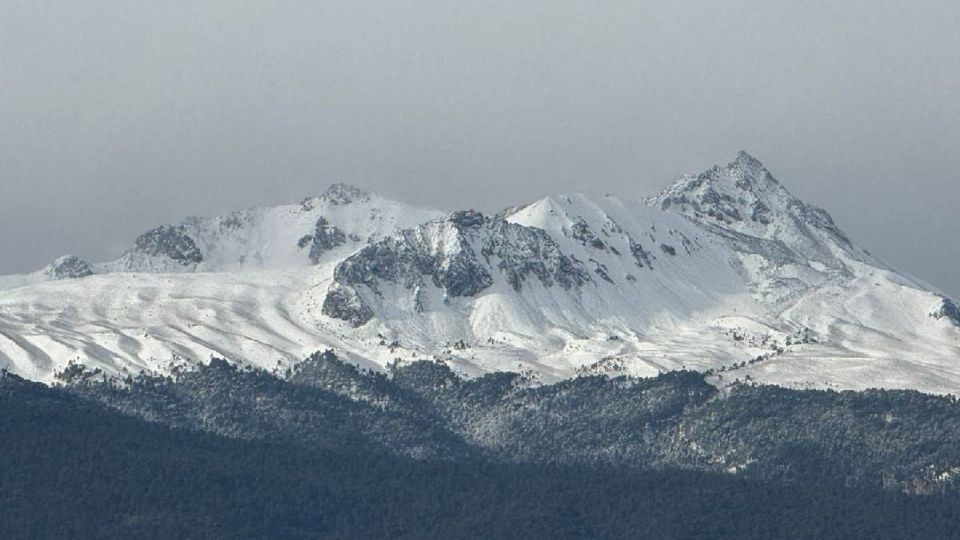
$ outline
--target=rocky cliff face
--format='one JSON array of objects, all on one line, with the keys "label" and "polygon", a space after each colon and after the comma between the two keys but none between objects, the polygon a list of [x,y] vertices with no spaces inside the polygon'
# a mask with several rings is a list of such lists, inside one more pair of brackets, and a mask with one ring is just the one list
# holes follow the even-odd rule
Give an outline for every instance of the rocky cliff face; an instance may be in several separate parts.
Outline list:
[{"label": "rocky cliff face", "polygon": [[59,258],[48,266],[45,270],[45,274],[51,278],[56,280],[67,279],[75,279],[89,276],[93,274],[91,266],[85,261],[74,255],[67,255]]},{"label": "rocky cliff face", "polygon": [[137,238],[134,247],[134,252],[153,257],[165,258],[176,262],[184,266],[189,266],[201,263],[204,259],[203,255],[192,238],[187,233],[183,226],[175,226],[165,225],[149,231]]},{"label": "rocky cliff face", "polygon": [[323,302],[323,314],[359,325],[366,322],[375,314],[369,304],[382,297],[381,284],[388,283],[398,285],[415,295],[414,304],[423,310],[423,288],[432,286],[446,299],[476,296],[500,279],[518,293],[530,279],[536,279],[546,287],[558,286],[569,290],[589,282],[591,278],[584,267],[562,253],[556,243],[542,230],[510,223],[501,217],[491,218],[475,211],[461,211],[450,214],[447,218],[402,231],[396,235],[367,246],[337,265],[334,275],[334,283]]},{"label": "rocky cliff face", "polygon": [[956,326],[960,326],[960,306],[954,301],[948,298],[944,297],[939,308],[931,315],[937,319],[945,319],[951,322]]},{"label": "rocky cliff face", "polygon": [[[325,217],[322,216],[317,219],[314,235],[311,237],[305,237],[310,248],[309,253],[309,257],[315,264],[319,262],[324,253],[328,252],[346,243],[347,239],[347,235],[341,230],[335,226],[330,224]],[[351,240],[359,241],[358,237]]]}]

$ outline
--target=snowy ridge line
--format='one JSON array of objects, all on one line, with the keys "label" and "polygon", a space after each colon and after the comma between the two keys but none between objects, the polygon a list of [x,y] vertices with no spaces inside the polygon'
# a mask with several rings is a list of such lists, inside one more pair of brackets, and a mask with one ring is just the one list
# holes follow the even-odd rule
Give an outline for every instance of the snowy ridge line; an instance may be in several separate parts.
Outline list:
[{"label": "snowy ridge line", "polygon": [[33,274],[0,277],[0,366],[29,378],[48,382],[72,360],[110,374],[169,371],[171,357],[202,361],[218,356],[267,369],[285,369],[317,350],[333,349],[348,361],[376,370],[396,361],[440,360],[466,376],[496,371],[524,372],[544,384],[588,372],[649,376],[676,369],[702,370],[715,385],[747,380],[804,388],[911,388],[934,393],[960,393],[960,309],[952,299],[878,261],[848,237],[825,211],[797,199],[756,159],[741,151],[731,163],[681,178],[656,197],[625,199],[574,194],[549,197],[491,215],[418,209],[341,183],[299,204],[240,211],[214,218],[190,218],[146,232],[118,261],[93,264],[68,256]]}]

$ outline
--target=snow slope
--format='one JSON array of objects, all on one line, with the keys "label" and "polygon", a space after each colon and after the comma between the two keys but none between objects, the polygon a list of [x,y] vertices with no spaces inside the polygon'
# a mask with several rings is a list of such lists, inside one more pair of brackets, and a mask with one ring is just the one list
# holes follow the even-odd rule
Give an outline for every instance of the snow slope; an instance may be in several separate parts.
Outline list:
[{"label": "snow slope", "polygon": [[649,375],[682,367],[704,371],[718,384],[747,379],[797,387],[868,388],[911,388],[938,393],[960,393],[960,311],[951,300],[874,259],[844,235],[826,212],[796,199],[756,160],[742,152],[732,163],[682,178],[660,195],[646,200],[576,195],[555,196],[489,216],[468,210],[449,214],[412,208],[341,184],[302,204],[244,211],[217,218],[193,219],[145,233],[118,262],[90,265],[69,258],[29,276],[0,277],[0,343],[0,364],[29,378],[48,381],[71,360],[115,374],[165,370],[219,356],[272,369],[284,369],[315,350],[329,348],[366,367],[378,368],[394,361],[436,358],[471,376],[497,370],[524,370],[545,382],[591,372]]}]

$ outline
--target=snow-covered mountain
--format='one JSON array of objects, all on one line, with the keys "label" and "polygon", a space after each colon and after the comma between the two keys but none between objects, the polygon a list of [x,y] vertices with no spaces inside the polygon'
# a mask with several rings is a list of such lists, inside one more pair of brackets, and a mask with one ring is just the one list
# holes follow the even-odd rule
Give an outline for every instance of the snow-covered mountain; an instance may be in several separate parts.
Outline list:
[{"label": "snow-covered mountain", "polygon": [[748,379],[790,386],[911,388],[938,393],[960,393],[960,311],[955,302],[884,265],[850,240],[825,211],[796,199],[755,159],[741,152],[732,163],[680,179],[657,197],[647,199],[562,195],[488,215],[469,210],[449,213],[417,209],[342,184],[298,205],[242,211],[216,218],[192,218],[147,232],[117,261],[93,265],[68,256],[33,274],[0,278],[0,365],[32,379],[49,380],[71,360],[117,374],[170,368],[219,356],[264,367],[284,369],[318,349],[333,348],[343,357],[369,368],[433,357],[470,376],[496,370],[527,371],[544,382],[591,372],[649,375],[683,367],[705,371],[716,384]]}]

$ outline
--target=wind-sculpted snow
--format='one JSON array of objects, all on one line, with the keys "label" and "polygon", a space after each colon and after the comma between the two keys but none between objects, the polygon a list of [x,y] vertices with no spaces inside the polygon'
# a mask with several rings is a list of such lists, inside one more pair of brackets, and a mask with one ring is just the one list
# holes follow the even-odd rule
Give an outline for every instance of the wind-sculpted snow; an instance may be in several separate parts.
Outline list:
[{"label": "wind-sculpted snow", "polygon": [[85,265],[78,259],[63,259],[35,273],[0,277],[0,367],[45,382],[72,361],[115,375],[167,371],[221,357],[271,370],[288,368],[312,351],[330,348],[349,361],[372,369],[426,358],[441,361],[465,376],[478,376],[491,371],[520,371],[542,384],[592,372],[648,376],[679,369],[699,370],[717,387],[746,379],[802,388],[913,388],[927,392],[960,394],[960,311],[955,302],[877,261],[845,236],[826,212],[795,198],[756,160],[742,153],[730,164],[685,177],[653,199],[556,195],[488,216],[474,211],[442,212],[418,209],[341,183],[298,204],[239,211],[213,218],[191,218],[147,232],[117,261]]}]

